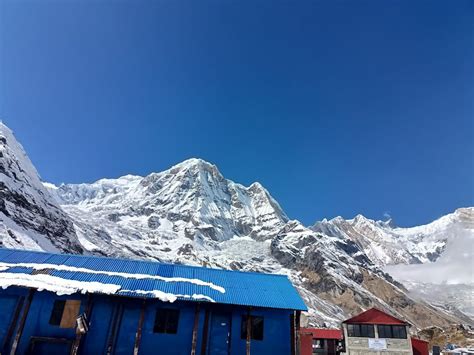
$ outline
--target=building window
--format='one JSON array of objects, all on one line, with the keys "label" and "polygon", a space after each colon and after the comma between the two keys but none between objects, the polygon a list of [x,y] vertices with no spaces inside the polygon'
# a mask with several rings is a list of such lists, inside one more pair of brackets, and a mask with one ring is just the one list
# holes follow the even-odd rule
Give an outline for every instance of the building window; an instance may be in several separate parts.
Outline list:
[{"label": "building window", "polygon": [[79,314],[80,308],[80,300],[55,300],[49,322],[50,325],[58,326],[61,328],[75,328],[76,324],[76,320]]},{"label": "building window", "polygon": [[375,336],[374,327],[373,325],[363,324],[348,324],[347,328],[349,337],[357,337],[374,338]]},{"label": "building window", "polygon": [[158,309],[156,313],[155,321],[153,331],[155,333],[159,333],[176,334],[178,329],[179,315],[180,311],[176,309]]},{"label": "building window", "polygon": [[[263,340],[264,324],[264,318],[259,316],[250,316],[251,328],[251,339],[256,340]],[[241,328],[241,339],[246,339],[247,337],[247,315],[243,315],[242,317]]]},{"label": "building window", "polygon": [[379,338],[388,338],[405,339],[407,338],[406,327],[401,325],[378,325],[378,334]]},{"label": "building window", "polygon": [[312,342],[313,353],[317,353],[317,350],[324,349],[324,339],[313,339]]}]

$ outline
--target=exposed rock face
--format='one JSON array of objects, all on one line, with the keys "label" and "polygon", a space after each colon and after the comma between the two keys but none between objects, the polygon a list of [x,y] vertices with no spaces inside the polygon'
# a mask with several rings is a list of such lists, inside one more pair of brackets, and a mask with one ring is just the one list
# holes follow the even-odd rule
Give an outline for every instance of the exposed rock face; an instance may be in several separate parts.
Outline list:
[{"label": "exposed rock face", "polygon": [[287,268],[300,271],[301,286],[315,295],[341,308],[345,314],[356,314],[371,307],[391,310],[394,315],[402,317],[414,324],[422,327],[430,325],[444,326],[452,322],[458,322],[461,317],[464,322],[472,322],[466,315],[456,315],[441,314],[439,310],[423,302],[415,300],[408,296],[406,289],[375,265],[363,254],[355,248],[350,240],[339,240],[335,237],[316,234],[296,222],[291,222],[272,240],[271,249],[272,255]]},{"label": "exposed rock face", "polygon": [[434,262],[440,257],[449,241],[458,237],[460,229],[468,231],[474,230],[474,208],[460,208],[453,213],[445,216],[427,225],[408,228],[395,227],[392,220],[386,222],[370,220],[361,215],[357,215],[354,219],[346,220],[341,217],[337,217],[333,219],[317,222],[310,228],[316,232],[351,240],[367,255],[372,262],[378,265],[407,264]]},{"label": "exposed rock face", "polygon": [[455,212],[426,225],[408,228],[395,227],[392,221],[386,222],[369,220],[360,215],[351,220],[345,220],[340,217],[329,220],[318,222],[312,227],[314,231],[352,240],[374,264],[380,266],[408,288],[412,297],[426,300],[454,314],[459,310],[470,317],[474,317],[474,308],[472,302],[474,295],[473,263],[474,255],[474,208],[458,208]]},{"label": "exposed rock face", "polygon": [[[407,234],[406,240],[393,234],[396,228],[386,223],[369,221],[360,216],[351,221],[324,221],[314,226],[313,230],[296,221],[289,221],[280,206],[258,182],[246,187],[224,178],[216,166],[199,159],[190,159],[159,173],[153,173],[145,177],[129,175],[114,179],[103,179],[90,184],[41,184],[37,173],[21,147],[7,128],[1,125],[0,134],[0,224],[0,235],[5,247],[52,250],[77,253],[83,252],[111,256],[120,256],[232,269],[288,274],[308,304],[311,324],[333,325],[355,313],[372,306],[378,306],[407,319],[417,326],[432,324],[443,325],[466,320],[465,315],[452,311],[437,312],[430,306],[409,296],[406,289],[382,270],[383,265],[393,262],[424,262],[440,257],[450,236],[431,238],[431,234],[414,234],[419,243],[425,243],[424,249],[407,255],[412,237]],[[371,245],[379,245],[387,254],[383,255],[376,254]],[[470,223],[469,212],[465,220]]]},{"label": "exposed rock face", "polygon": [[433,326],[428,327],[421,330],[417,334],[420,338],[430,342],[429,346],[431,350],[433,345],[441,346],[439,347],[443,348],[447,343],[455,344],[462,347],[474,347],[474,330],[471,326],[465,325],[451,325],[451,326],[444,328]]},{"label": "exposed rock face", "polygon": [[[284,225],[288,219],[278,204],[260,184],[256,183],[247,188],[224,178],[215,166],[199,159],[190,159],[161,173],[154,173],[145,177],[133,176],[125,176],[118,179],[104,179],[91,184],[64,184],[51,190],[56,199],[75,221],[77,232],[88,251],[93,252],[99,249],[113,255],[120,255],[124,253],[123,246],[132,250],[129,256],[135,256],[133,250],[140,249],[147,257],[162,260],[201,263],[200,257],[196,258],[194,253],[183,253],[183,246],[190,245],[196,250],[202,252],[219,250],[222,243],[231,243],[234,238],[247,237],[253,241],[264,241],[273,237]],[[106,240],[98,236],[99,232],[111,236]]]},{"label": "exposed rock face", "polygon": [[4,247],[36,249],[53,251],[58,250],[73,253],[81,253],[83,250],[76,236],[72,221],[63,211],[40,181],[38,174],[21,146],[15,139],[12,133],[7,127],[0,123],[0,245]]}]

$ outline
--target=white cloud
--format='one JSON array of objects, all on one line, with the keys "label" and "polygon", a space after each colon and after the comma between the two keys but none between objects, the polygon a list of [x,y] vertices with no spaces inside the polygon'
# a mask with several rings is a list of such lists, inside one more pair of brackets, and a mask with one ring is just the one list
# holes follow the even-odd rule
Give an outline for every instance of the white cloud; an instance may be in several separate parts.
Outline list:
[{"label": "white cloud", "polygon": [[403,265],[395,265],[387,266],[384,270],[400,281],[408,281],[429,283],[442,284],[474,284],[474,230],[470,230],[460,230],[456,233],[457,237],[449,239],[446,249],[438,260],[432,263]]}]

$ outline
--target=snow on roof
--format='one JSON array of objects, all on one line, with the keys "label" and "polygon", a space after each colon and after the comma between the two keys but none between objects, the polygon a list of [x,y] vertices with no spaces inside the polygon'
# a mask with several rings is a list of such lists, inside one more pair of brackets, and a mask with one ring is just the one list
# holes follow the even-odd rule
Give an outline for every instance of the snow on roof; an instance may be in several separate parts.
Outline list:
[{"label": "snow on roof", "polygon": [[155,262],[87,256],[56,254],[32,251],[0,249],[0,289],[12,286],[29,287],[61,294],[84,293],[100,293],[142,298],[156,298],[166,302],[173,302],[177,300],[213,302],[219,303],[294,310],[307,310],[306,306],[296,290],[286,276],[231,271],[179,265],[165,264]]},{"label": "snow on roof", "polygon": [[169,282],[186,282],[198,285],[210,287],[222,293],[225,293],[225,289],[212,283],[203,281],[198,279],[192,279],[180,277],[165,277],[158,275],[153,275],[134,273],[117,272],[111,271],[94,270],[86,268],[73,267],[64,265],[41,263],[6,263],[0,262],[0,268],[7,268],[18,267],[31,268],[34,270],[53,270],[74,272],[94,274],[100,275],[117,276],[125,278],[138,279],[154,279]]},{"label": "snow on roof", "polygon": [[59,295],[64,295],[76,293],[98,293],[113,294],[120,290],[120,285],[97,282],[93,282],[70,280],[44,274],[36,274],[36,275],[17,273],[2,272],[0,275],[0,288],[7,288],[11,286],[17,286],[35,288],[40,291],[44,290],[53,292]]}]

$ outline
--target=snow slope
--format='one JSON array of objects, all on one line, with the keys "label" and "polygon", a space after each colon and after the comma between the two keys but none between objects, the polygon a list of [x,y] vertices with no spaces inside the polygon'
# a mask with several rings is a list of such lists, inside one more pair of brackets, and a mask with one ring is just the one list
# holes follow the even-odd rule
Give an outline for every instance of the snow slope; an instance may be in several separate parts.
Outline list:
[{"label": "snow slope", "polygon": [[177,262],[185,260],[190,263],[200,263],[201,257],[197,257],[197,251],[201,254],[212,254],[223,245],[240,253],[242,249],[235,244],[244,245],[257,241],[262,242],[278,232],[288,219],[278,204],[260,184],[256,183],[246,187],[225,179],[215,166],[199,159],[190,159],[163,172],[142,177],[129,175],[116,179],[103,179],[91,184],[66,184],[50,189],[56,199],[74,220],[78,236],[86,250],[111,255],[120,255],[139,256],[153,259]]},{"label": "snow slope", "polygon": [[61,251],[75,253],[81,253],[83,250],[77,238],[71,219],[61,208],[41,182],[38,174],[23,148],[17,141],[9,128],[0,122],[0,246],[15,248],[22,248],[52,251]]},{"label": "snow slope", "polygon": [[378,265],[409,289],[411,295],[417,298],[427,300],[431,303],[447,309],[457,309],[474,319],[473,305],[474,301],[474,208],[461,208],[426,225],[407,228],[396,227],[391,223],[370,220],[360,215],[350,220],[345,220],[341,217],[317,222],[312,228],[313,230],[352,240],[361,248],[374,264]]},{"label": "snow slope", "polygon": [[452,213],[444,216],[426,225],[407,228],[394,227],[391,221],[386,222],[370,220],[361,215],[357,215],[354,219],[346,220],[340,217],[315,223],[312,228],[315,231],[353,240],[369,257],[375,263],[379,265],[404,264],[417,264],[433,262],[437,260],[448,246],[466,233],[471,234],[474,229],[474,208],[461,208]]},{"label": "snow slope", "polygon": [[[388,226],[382,226],[384,233],[372,234],[380,231],[361,216],[337,225],[324,222],[324,229],[308,228],[297,221],[291,221],[265,188],[258,183],[246,187],[224,178],[216,166],[200,159],[189,159],[164,171],[144,176],[127,175],[116,179],[104,179],[88,184],[41,184],[38,174],[9,129],[2,125],[0,129],[1,139],[0,197],[0,235],[4,246],[17,248],[50,250],[127,257],[241,270],[287,274],[298,288],[310,308],[310,322],[315,325],[337,325],[339,321],[372,306],[379,306],[407,319],[417,326],[436,325],[443,326],[454,322],[471,321],[465,316],[447,309],[435,308],[409,295],[406,289],[383,271],[382,266],[393,263],[429,260],[433,247],[437,248],[442,238],[423,237],[427,244],[426,250],[413,255],[397,251],[396,243],[409,243],[412,236],[405,237],[386,232]],[[372,248],[372,240],[378,247]]]},{"label": "snow slope", "polygon": [[[146,258],[169,262],[193,264],[242,270],[287,274],[298,287],[310,306],[311,319],[320,324],[335,324],[345,317],[373,305],[388,309],[417,323],[417,312],[423,311],[431,323],[441,324],[455,320],[440,319],[434,310],[408,296],[405,289],[382,270],[383,263],[374,256],[377,250],[384,250],[384,235],[379,233],[381,246],[377,248],[365,248],[349,235],[335,233],[330,230],[311,230],[297,221],[290,221],[277,203],[258,182],[246,187],[224,178],[216,166],[199,159],[189,159],[165,171],[144,177],[128,175],[117,179],[103,179],[91,184],[66,184],[50,188],[56,199],[75,222],[76,231],[82,244],[89,252],[111,255]],[[357,229],[368,224],[368,230],[391,227],[382,223],[371,226],[364,217],[358,216],[352,222]],[[370,235],[367,231],[360,231],[360,235]],[[393,237],[394,244],[399,241]],[[401,249],[394,246],[393,251]],[[384,292],[377,291],[382,287]]]}]

